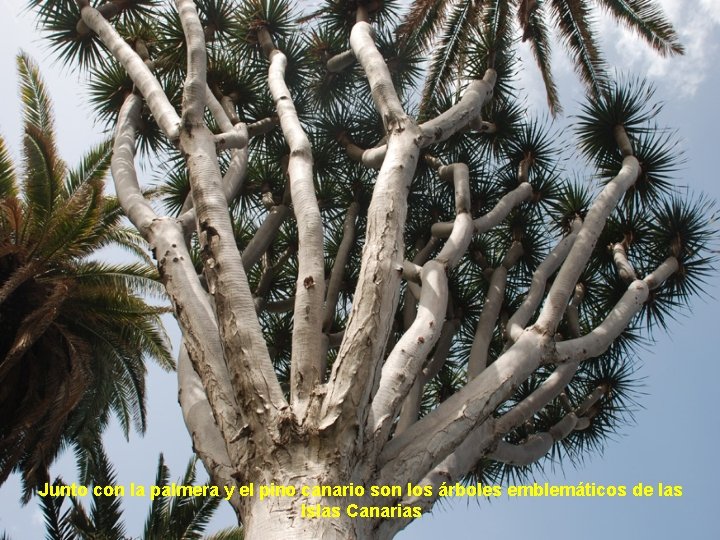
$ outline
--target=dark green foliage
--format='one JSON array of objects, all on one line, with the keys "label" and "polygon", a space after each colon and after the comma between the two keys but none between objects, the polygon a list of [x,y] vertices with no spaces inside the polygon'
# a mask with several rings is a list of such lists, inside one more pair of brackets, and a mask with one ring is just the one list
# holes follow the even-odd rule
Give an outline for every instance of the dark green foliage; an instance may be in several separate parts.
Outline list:
[{"label": "dark green foliage", "polygon": [[147,259],[147,250],[139,236],[122,226],[117,200],[104,195],[104,181],[109,169],[111,144],[107,141],[88,152],[78,167],[70,169],[56,155],[53,120],[48,95],[35,65],[25,55],[18,56],[25,129],[22,169],[16,177],[4,143],[0,142],[0,267],[0,324],[3,329],[0,340],[0,483],[14,470],[22,474],[25,500],[36,486],[48,481],[47,469],[64,446],[73,444],[80,453],[94,446],[113,413],[127,436],[131,426],[144,433],[146,425],[145,398],[145,360],[152,358],[167,370],[174,366],[160,317],[167,309],[147,304],[140,295],[162,295],[155,269],[147,263],[107,264],[92,259],[105,246],[122,247]]},{"label": "dark green foliage", "polygon": [[[46,538],[50,540],[123,540],[127,538],[123,521],[122,498],[114,495],[94,495],[93,486],[118,486],[114,469],[101,446],[96,445],[79,460],[82,485],[87,485],[93,494],[89,511],[80,499],[70,496],[70,508],[64,508],[66,497],[54,497],[48,496],[40,498],[40,505],[46,525]],[[232,527],[209,536],[202,535],[223,498],[211,497],[209,489],[206,495],[192,496],[156,496],[150,506],[141,539],[146,540],[243,540],[243,530],[239,527]],[[170,471],[160,453],[156,477],[152,484],[137,484],[149,488],[155,486],[161,487],[170,485]],[[197,458],[193,457],[188,463],[184,475],[175,482],[179,486],[195,486],[197,479],[196,472]],[[59,477],[52,485],[58,487],[65,485]]]}]

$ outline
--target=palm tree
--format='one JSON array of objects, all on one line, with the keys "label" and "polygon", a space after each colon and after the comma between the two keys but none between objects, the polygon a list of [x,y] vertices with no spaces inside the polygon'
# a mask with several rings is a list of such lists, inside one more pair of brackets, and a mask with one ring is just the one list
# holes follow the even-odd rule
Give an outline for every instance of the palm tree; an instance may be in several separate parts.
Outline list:
[{"label": "palm tree", "polygon": [[[79,498],[70,497],[71,505],[67,510],[63,508],[65,496],[55,497],[47,495],[40,498],[40,505],[45,519],[47,538],[54,540],[122,540],[127,539],[120,496],[93,496],[90,510],[86,509]],[[208,536],[202,535],[222,499],[208,495],[155,497],[149,508],[142,536],[142,540],[243,540],[243,532],[241,527],[231,527]],[[82,475],[81,482],[85,485],[113,486],[118,484],[114,470],[100,446],[93,451],[89,466]],[[154,486],[160,487],[169,485],[170,471],[160,453]],[[197,458],[193,457],[189,461],[184,474],[176,483],[183,486],[195,485]],[[62,480],[58,478],[53,485],[62,485]]]},{"label": "palm tree", "polygon": [[68,168],[57,154],[51,104],[36,65],[23,53],[17,57],[23,107],[24,131],[21,168],[15,169],[4,141],[0,138],[0,351],[0,484],[15,470],[22,474],[25,501],[35,487],[47,480],[47,469],[64,445],[91,448],[113,412],[127,434],[132,424],[141,432],[145,430],[145,359],[151,358],[167,369],[174,368],[160,316],[166,309],[147,304],[141,294],[160,294],[155,272],[148,261],[113,265],[96,260],[101,247],[121,246],[147,259],[140,237],[121,224],[121,211],[115,199],[104,195],[104,179],[109,169],[111,145],[107,140],[91,150],[77,168]]},{"label": "palm tree", "polygon": [[596,95],[600,93],[607,82],[606,69],[595,24],[598,10],[602,9],[635,33],[662,56],[682,54],[684,50],[673,27],[655,0],[498,0],[414,0],[400,27],[400,37],[406,41],[415,41],[426,50],[432,51],[430,66],[423,90],[423,101],[429,105],[432,97],[437,91],[446,92],[452,90],[454,82],[473,64],[480,63],[483,68],[501,64],[507,69],[512,69],[506,57],[512,53],[517,35],[530,46],[544,82],[549,106],[552,111],[560,111],[557,91],[551,68],[551,28],[555,29],[560,40],[570,56],[578,74],[590,92]]}]

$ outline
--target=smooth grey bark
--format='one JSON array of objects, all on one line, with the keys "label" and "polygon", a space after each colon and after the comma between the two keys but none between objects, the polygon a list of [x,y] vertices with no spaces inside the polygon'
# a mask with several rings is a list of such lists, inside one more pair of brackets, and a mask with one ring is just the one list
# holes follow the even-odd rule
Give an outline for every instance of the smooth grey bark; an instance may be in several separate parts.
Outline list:
[{"label": "smooth grey bark", "polygon": [[295,297],[291,368],[291,402],[297,418],[304,418],[314,389],[322,381],[324,362],[321,357],[322,347],[323,304],[325,293],[323,249],[323,227],[313,181],[313,162],[310,142],[300,122],[284,78],[287,60],[284,54],[275,48],[266,29],[260,29],[258,33],[261,44],[270,62],[268,83],[277,111],[281,128],[290,149],[288,168],[291,195],[299,233],[298,261],[299,265]]}]

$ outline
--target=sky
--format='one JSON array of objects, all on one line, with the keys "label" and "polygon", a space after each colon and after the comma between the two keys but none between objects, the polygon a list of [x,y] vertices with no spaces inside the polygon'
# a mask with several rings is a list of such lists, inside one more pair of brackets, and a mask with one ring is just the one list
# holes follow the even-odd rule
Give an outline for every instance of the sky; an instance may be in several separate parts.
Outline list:
[{"label": "sky", "polygon": [[[670,325],[670,335],[655,333],[656,342],[641,354],[640,372],[644,384],[633,424],[621,429],[602,454],[589,456],[581,467],[549,465],[538,480],[559,484],[591,483],[633,487],[636,483],[682,485],[682,498],[563,498],[475,500],[460,499],[443,504],[408,527],[398,538],[422,540],[441,537],[510,535],[563,540],[581,535],[586,540],[613,538],[720,538],[720,475],[716,456],[720,441],[716,399],[720,376],[716,340],[719,316],[720,280],[716,272],[708,281],[705,300],[695,300],[692,310],[683,312]],[[686,159],[677,183],[720,202],[720,181],[717,164],[720,118],[716,89],[720,87],[720,71],[716,60],[720,54],[720,0],[660,0],[688,51],[683,58],[660,59],[636,38],[605,17],[598,21],[610,64],[621,73],[647,77],[657,88],[657,97],[666,104],[659,121],[677,130]],[[0,132],[16,153],[20,143],[21,128],[15,56],[21,47],[38,61],[54,101],[60,153],[70,164],[77,162],[86,148],[103,137],[83,102],[85,91],[76,75],[57,66],[35,31],[32,16],[22,12],[23,0],[0,0],[0,115]],[[105,443],[120,483],[153,483],[158,454],[163,451],[175,479],[180,476],[190,456],[190,444],[177,403],[175,378],[150,364],[148,384],[148,432],[143,438],[133,433],[128,444],[115,427],[106,434]],[[43,538],[42,516],[35,503],[19,507],[19,480],[13,477],[0,488],[0,529],[16,540]],[[583,95],[565,53],[556,46],[553,58],[566,115],[558,121],[567,122]],[[546,116],[543,91],[527,51],[520,84],[526,89],[529,108]],[[123,498],[128,536],[139,537],[148,505],[148,499]],[[70,483],[75,475],[71,456],[64,456],[53,470]],[[232,525],[233,514],[227,507],[217,513],[210,530]],[[179,333],[173,328],[170,336],[177,345]]]}]

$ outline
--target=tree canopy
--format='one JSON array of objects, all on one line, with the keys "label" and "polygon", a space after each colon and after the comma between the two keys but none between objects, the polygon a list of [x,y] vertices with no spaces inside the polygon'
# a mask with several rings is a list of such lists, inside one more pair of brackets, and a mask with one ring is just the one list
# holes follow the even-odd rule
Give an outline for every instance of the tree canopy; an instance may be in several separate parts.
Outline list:
[{"label": "tree canopy", "polygon": [[[184,335],[179,370],[182,408],[198,454],[217,483],[288,482],[301,476],[318,483],[439,484],[444,481],[500,482],[516,474],[531,474],[546,456],[578,459],[601,446],[632,403],[636,351],[644,336],[700,291],[714,260],[707,247],[715,233],[707,219],[713,204],[701,197],[680,197],[676,189],[675,139],[661,126],[650,88],[640,80],[611,80],[599,66],[590,30],[584,2],[417,2],[405,13],[399,3],[328,0],[318,11],[302,14],[286,1],[71,2],[35,2],[49,39],[63,59],[88,73],[88,100],[114,135],[113,175],[122,208],[150,245]],[[525,114],[514,89],[515,62],[511,7],[528,35],[547,27],[548,9],[591,91],[571,137]],[[301,500],[262,506],[247,500],[232,500],[251,538],[281,536],[292,525],[297,538],[317,536],[323,524],[295,521]],[[665,53],[681,52],[673,30],[651,1],[604,4]],[[338,537],[391,536],[408,521],[395,519],[333,525]],[[144,199],[134,163],[138,153],[149,165],[164,212]],[[388,498],[384,503],[431,508],[435,496]],[[566,165],[571,143],[585,164],[575,175]],[[551,105],[556,105],[546,61],[540,59]],[[535,54],[545,47],[534,37]]]}]

